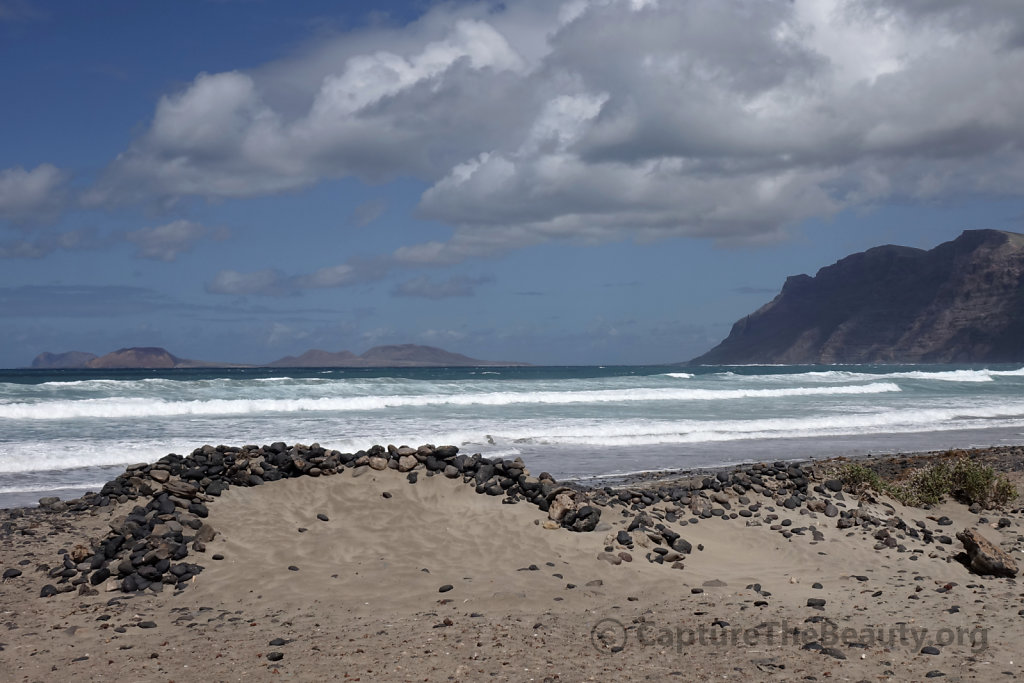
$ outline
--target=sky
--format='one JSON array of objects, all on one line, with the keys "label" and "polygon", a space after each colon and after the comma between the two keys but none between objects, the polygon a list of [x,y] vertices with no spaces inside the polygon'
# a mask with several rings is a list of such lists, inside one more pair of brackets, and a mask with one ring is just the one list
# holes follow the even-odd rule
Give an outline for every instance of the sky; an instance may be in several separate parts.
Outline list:
[{"label": "sky", "polygon": [[1024,3],[1010,0],[516,0],[506,2],[198,0],[176,2],[0,0],[0,367],[26,367],[37,353],[79,350],[100,354],[126,346],[163,346],[181,358],[258,364],[313,348],[362,352],[376,344],[423,343],[480,358],[552,365],[671,363],[695,357],[726,337],[733,322],[773,299],[787,275],[814,272],[851,253],[885,243],[930,248],[970,228],[1024,231]]}]

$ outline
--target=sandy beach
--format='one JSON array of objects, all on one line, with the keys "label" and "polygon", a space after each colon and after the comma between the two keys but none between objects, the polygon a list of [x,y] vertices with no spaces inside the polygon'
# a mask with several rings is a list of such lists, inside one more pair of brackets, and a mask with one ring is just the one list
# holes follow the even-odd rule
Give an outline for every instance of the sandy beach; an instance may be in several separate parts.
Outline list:
[{"label": "sandy beach", "polygon": [[[688,506],[655,494],[695,478],[670,475],[572,495],[601,511],[594,531],[570,531],[531,501],[477,493],[472,482],[427,471],[421,461],[415,484],[407,472],[364,465],[340,468],[334,476],[302,476],[251,487],[233,486],[218,496],[195,495],[209,511],[202,523],[217,533],[183,560],[204,567],[185,581],[131,592],[118,591],[116,577],[40,598],[44,586],[70,584],[49,575],[77,545],[94,551],[141,499],[75,511],[40,508],[0,511],[0,624],[0,679],[5,681],[94,680],[186,681],[299,680],[501,680],[534,681],[639,680],[1013,680],[1021,675],[1019,644],[1024,633],[1024,595],[1014,578],[978,575],[955,557],[964,550],[956,532],[974,528],[1020,563],[1024,517],[1018,500],[1002,510],[973,511],[953,500],[928,509],[905,507],[886,497],[833,491],[825,485],[831,463],[815,463],[799,506],[788,507],[772,490],[690,490]],[[1020,455],[1011,449],[995,460],[1020,485]],[[676,533],[692,550],[679,553]]]}]

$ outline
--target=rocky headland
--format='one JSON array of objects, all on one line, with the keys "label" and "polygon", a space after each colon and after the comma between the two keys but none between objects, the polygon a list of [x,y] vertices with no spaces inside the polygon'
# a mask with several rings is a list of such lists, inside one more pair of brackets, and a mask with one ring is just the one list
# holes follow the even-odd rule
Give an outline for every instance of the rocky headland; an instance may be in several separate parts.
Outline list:
[{"label": "rocky headland", "polygon": [[956,239],[928,250],[889,245],[854,254],[819,270],[815,276],[799,275],[789,277],[773,301],[735,323],[728,337],[713,349],[689,362],[695,364],[959,363],[1024,362],[1024,235],[994,230],[968,230]]}]

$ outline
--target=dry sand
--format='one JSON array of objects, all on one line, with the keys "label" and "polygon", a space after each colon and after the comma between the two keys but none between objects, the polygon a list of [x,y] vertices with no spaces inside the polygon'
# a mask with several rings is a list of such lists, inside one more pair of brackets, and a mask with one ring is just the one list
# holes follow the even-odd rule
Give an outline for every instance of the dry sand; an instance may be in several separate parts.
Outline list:
[{"label": "dry sand", "polygon": [[[0,584],[0,681],[49,681],[460,680],[883,680],[1013,680],[1021,675],[1024,593],[1014,579],[977,577],[952,558],[961,544],[921,546],[923,553],[874,550],[875,539],[858,529],[836,529],[835,519],[776,508],[779,518],[819,530],[825,538],[817,542],[810,533],[786,538],[765,523],[747,527],[745,519],[710,519],[678,529],[695,548],[680,570],[648,562],[642,537],[629,554],[632,560],[615,566],[597,556],[636,513],[606,507],[599,531],[581,534],[542,526],[548,516],[530,504],[506,505],[457,481],[434,475],[411,485],[398,471],[361,468],[330,477],[290,479],[253,488],[233,488],[211,504],[209,522],[220,534],[190,559],[207,567],[184,592],[39,596],[41,586],[51,581],[36,566],[56,564],[58,550],[103,535],[114,510],[75,514],[32,510],[17,518],[0,511],[0,571],[17,566],[24,574]],[[1012,524],[998,530],[955,502],[930,510],[891,508],[908,522],[949,515],[948,533],[974,526],[1021,561],[1021,514],[986,513],[991,522],[1006,515]],[[863,502],[862,507],[882,517],[893,516],[883,504]],[[812,640],[846,658],[801,648]],[[808,598],[825,599],[824,608],[809,607]],[[926,645],[938,645],[939,655],[921,654]]]}]

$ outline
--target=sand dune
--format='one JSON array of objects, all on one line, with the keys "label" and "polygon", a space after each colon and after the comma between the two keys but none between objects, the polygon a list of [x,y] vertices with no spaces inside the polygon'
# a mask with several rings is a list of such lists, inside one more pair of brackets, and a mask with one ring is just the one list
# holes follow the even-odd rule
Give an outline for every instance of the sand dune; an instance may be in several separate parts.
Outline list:
[{"label": "sand dune", "polygon": [[[951,558],[960,548],[933,543],[923,552],[874,549],[875,538],[860,528],[840,529],[826,516],[774,507],[778,519],[766,519],[771,502],[747,520],[715,517],[676,527],[694,547],[679,570],[646,561],[654,545],[634,531],[630,551],[614,541],[637,513],[624,505],[604,507],[600,529],[586,534],[544,527],[547,515],[531,504],[503,505],[501,497],[481,495],[458,479],[422,476],[415,485],[396,471],[362,467],[333,476],[290,479],[252,488],[232,488],[210,504],[209,522],[219,533],[202,552],[188,556],[206,567],[182,592],[37,596],[46,578],[35,565],[54,562],[59,549],[105,534],[105,523],[119,510],[64,516],[39,510],[5,517],[0,569],[18,567],[25,572],[0,584],[5,630],[0,637],[0,680],[256,680],[634,680],[651,679],[802,680],[809,676],[842,680],[924,680],[929,672],[943,672],[942,680],[990,680],[1021,675],[1016,653],[1024,630],[1020,590],[1013,580],[979,577]],[[956,502],[927,511],[846,498],[836,502],[887,518],[932,521],[948,515],[952,530],[975,526],[1020,558],[1021,513],[1008,514],[1009,525],[997,530]],[[937,656],[921,652],[944,629],[964,641],[939,644]],[[809,532],[787,538],[769,525],[786,519]],[[608,546],[632,559],[615,565],[599,557]],[[784,637],[792,629],[817,629],[817,638]],[[903,628],[905,637],[886,643],[884,634]],[[915,640],[921,627],[931,629],[928,640]],[[986,647],[973,642],[984,627]],[[645,508],[653,514],[668,507],[661,503]],[[808,605],[808,598],[825,600],[820,608]],[[842,629],[853,629],[854,636],[839,640]]]}]

